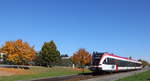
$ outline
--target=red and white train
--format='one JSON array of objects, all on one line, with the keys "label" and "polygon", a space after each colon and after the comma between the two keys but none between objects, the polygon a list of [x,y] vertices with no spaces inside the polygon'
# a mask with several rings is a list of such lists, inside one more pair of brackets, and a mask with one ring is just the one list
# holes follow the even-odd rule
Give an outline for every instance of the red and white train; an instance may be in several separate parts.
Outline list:
[{"label": "red and white train", "polygon": [[111,71],[117,71],[115,72],[119,71],[134,70],[141,69],[142,67],[142,63],[138,61],[131,59],[123,57],[118,56],[113,54],[110,54],[106,52],[107,53],[101,53],[95,52],[95,54],[94,52],[92,56],[92,60],[91,64],[92,63],[89,69],[93,71],[109,71],[113,72]]}]

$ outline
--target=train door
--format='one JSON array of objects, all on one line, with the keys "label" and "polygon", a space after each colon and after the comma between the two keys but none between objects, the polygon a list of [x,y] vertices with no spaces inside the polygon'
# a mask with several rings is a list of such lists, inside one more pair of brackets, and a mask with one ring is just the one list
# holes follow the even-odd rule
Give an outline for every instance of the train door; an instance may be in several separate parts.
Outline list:
[{"label": "train door", "polygon": [[118,63],[116,63],[116,72],[118,72]]},{"label": "train door", "polygon": [[116,68],[116,72],[118,72],[118,68],[119,60],[116,59],[115,62]]}]

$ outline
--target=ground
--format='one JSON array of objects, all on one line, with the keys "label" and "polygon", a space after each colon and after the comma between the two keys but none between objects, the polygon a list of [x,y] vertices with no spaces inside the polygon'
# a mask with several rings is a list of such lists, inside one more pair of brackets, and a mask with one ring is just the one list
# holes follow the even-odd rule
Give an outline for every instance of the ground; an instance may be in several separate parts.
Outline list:
[{"label": "ground", "polygon": [[[53,77],[60,76],[71,75],[78,74],[82,73],[82,70],[80,69],[74,69],[67,67],[55,67],[51,68],[43,67],[35,66],[37,67],[32,67],[28,70],[20,69],[4,68],[0,68],[0,81],[12,81],[23,80],[27,80],[41,78]],[[147,69],[141,69],[143,70],[124,72],[118,73],[105,75],[95,76],[97,77],[87,80],[89,76],[85,75],[86,80],[83,79],[83,80],[84,81],[101,81],[99,80],[104,81],[116,81],[114,80],[121,81],[150,81],[150,70],[147,71]],[[87,73],[91,73],[90,71],[86,69],[84,72]],[[76,79],[74,78],[69,80],[76,81]],[[82,80],[82,79],[78,79],[78,80]]]},{"label": "ground", "polygon": [[148,71],[137,74],[127,77],[123,78],[119,80],[116,81],[150,81],[150,70]]},{"label": "ground", "polygon": [[[150,77],[150,69],[146,68],[143,69],[134,71],[132,71],[120,72],[108,74],[109,75],[102,75],[94,78],[83,80],[80,81],[117,81],[115,80],[122,81],[150,81],[150,80],[148,80]],[[134,78],[132,77],[128,77],[130,76],[134,76]],[[138,77],[140,78],[135,78]],[[141,74],[142,73],[144,74]],[[125,78],[126,77],[128,78]]]},{"label": "ground", "polygon": [[[82,73],[82,71],[80,70],[78,70],[66,67],[54,67],[50,68],[44,67],[39,67],[35,66],[37,67],[30,67],[32,68],[28,70],[20,69],[16,69],[4,68],[0,68],[0,81],[11,81],[22,80],[26,80],[38,78],[49,77],[59,76],[70,75]],[[91,71],[85,70],[85,72],[89,72]]]}]

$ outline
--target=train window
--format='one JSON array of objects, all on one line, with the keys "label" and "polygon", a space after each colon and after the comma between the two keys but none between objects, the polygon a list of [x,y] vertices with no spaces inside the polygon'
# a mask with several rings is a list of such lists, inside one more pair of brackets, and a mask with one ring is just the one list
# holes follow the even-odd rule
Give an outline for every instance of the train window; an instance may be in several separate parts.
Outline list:
[{"label": "train window", "polygon": [[118,66],[121,67],[125,67],[129,66],[129,62],[128,61],[118,60]]},{"label": "train window", "polygon": [[128,64],[128,67],[132,67],[133,65],[132,61],[131,63],[130,61]]},{"label": "train window", "polygon": [[138,63],[136,63],[136,67],[140,67],[140,64]]},{"label": "train window", "polygon": [[107,64],[108,60],[107,62],[107,57],[103,62],[103,64]]},{"label": "train window", "polygon": [[124,66],[124,62],[121,60],[119,60],[119,64],[118,65],[119,67],[123,67]]},{"label": "train window", "polygon": [[115,59],[111,58],[106,58],[103,63],[106,64],[111,64],[112,65],[113,64],[114,66],[115,62]]},{"label": "train window", "polygon": [[110,60],[111,64],[113,64],[113,65],[117,63],[117,60],[112,58]]},{"label": "train window", "polygon": [[141,65],[139,63],[129,62],[128,65],[128,67],[139,67]]},{"label": "train window", "polygon": [[106,63],[108,63],[108,59],[109,58],[105,59]]},{"label": "train window", "polygon": [[122,60],[118,60],[111,58],[106,58],[103,63],[106,64],[112,64],[110,65],[118,64],[119,67],[140,67],[141,65],[141,64],[127,61]]},{"label": "train window", "polygon": [[118,66],[121,67],[123,66],[123,61],[119,60],[118,62]]}]

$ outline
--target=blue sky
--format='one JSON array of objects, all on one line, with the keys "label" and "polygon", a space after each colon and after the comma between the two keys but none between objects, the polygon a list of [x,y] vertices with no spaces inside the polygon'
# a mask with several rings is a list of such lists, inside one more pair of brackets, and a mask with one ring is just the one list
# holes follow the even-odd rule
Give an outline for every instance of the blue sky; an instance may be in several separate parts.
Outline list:
[{"label": "blue sky", "polygon": [[150,0],[5,0],[1,0],[0,3],[0,45],[4,45],[4,41],[21,39],[35,46],[35,50],[39,51],[44,42],[47,41],[54,40],[56,43],[58,48],[62,54],[67,54],[71,55],[80,48],[84,48],[91,52],[96,51],[103,52],[107,52],[114,53],[120,56],[128,57],[131,56],[135,58],[141,58],[150,61],[150,21]]}]

